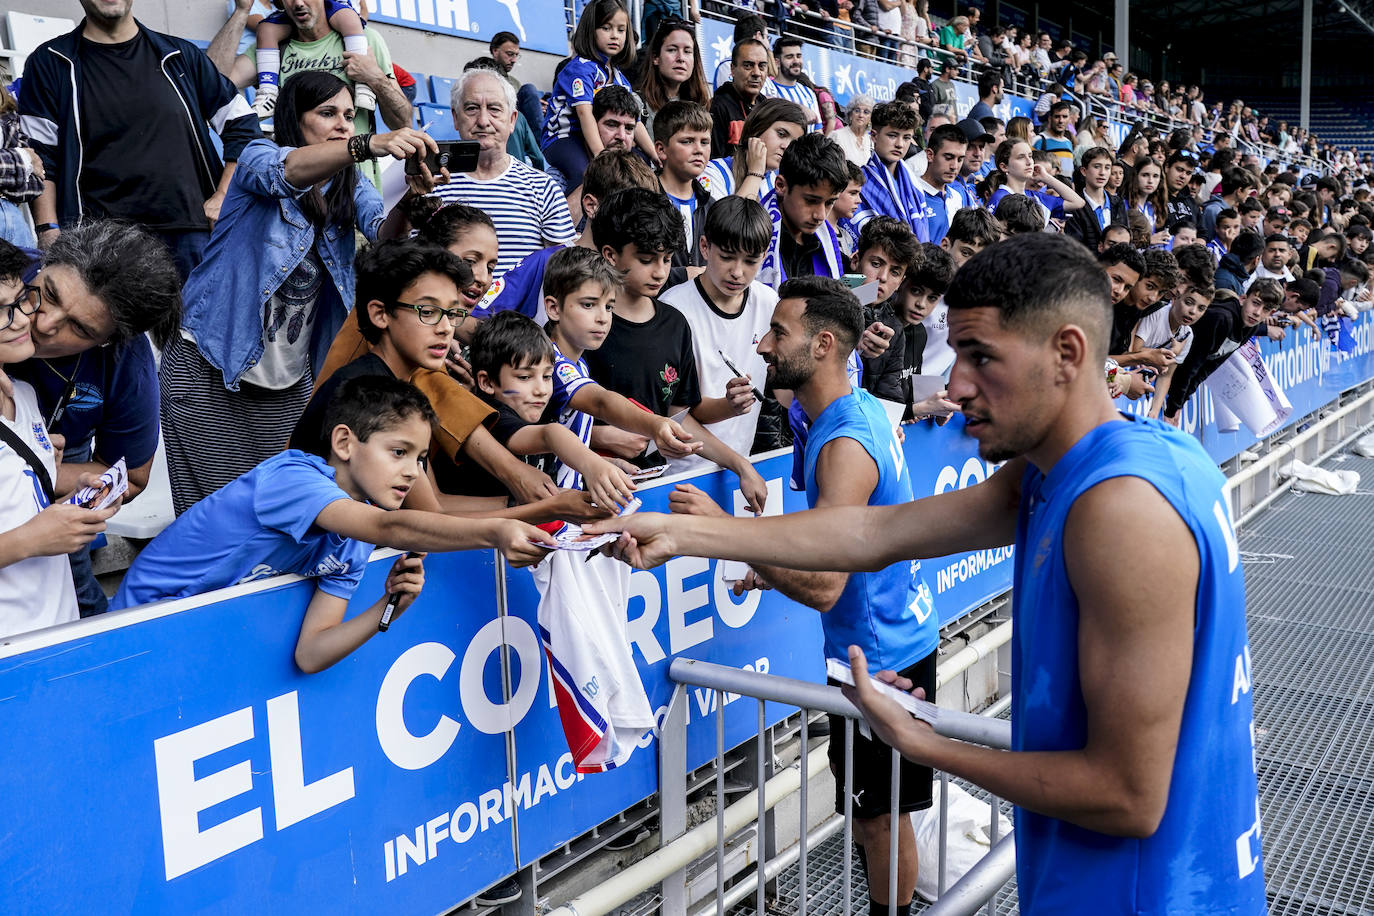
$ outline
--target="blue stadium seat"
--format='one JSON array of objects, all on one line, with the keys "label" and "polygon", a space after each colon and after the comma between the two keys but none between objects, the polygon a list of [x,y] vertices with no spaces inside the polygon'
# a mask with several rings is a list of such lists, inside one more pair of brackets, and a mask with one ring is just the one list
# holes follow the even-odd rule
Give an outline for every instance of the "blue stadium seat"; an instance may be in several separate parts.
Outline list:
[{"label": "blue stadium seat", "polygon": [[418,106],[420,126],[431,136],[439,140],[458,140],[459,136],[453,124],[451,110],[447,105],[440,105],[433,103],[425,103]]},{"label": "blue stadium seat", "polygon": [[451,88],[454,80],[449,78],[437,76],[429,76],[429,83],[432,101],[437,104],[447,105],[451,96]]},{"label": "blue stadium seat", "polygon": [[418,105],[424,103],[435,101],[430,88],[430,79],[427,75],[417,72],[411,72],[412,77],[416,83],[415,89],[417,94],[413,104]]}]

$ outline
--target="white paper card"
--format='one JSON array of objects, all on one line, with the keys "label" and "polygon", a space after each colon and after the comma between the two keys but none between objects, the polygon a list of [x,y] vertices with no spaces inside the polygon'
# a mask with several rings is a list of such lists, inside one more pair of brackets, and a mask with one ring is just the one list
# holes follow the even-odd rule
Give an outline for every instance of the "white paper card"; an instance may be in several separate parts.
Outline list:
[{"label": "white paper card", "polygon": [[[910,694],[870,677],[870,682],[875,689],[896,701],[913,716],[934,725],[939,717],[939,709],[931,702],[919,699]],[[827,675],[831,678],[852,686],[854,682],[852,669],[849,664],[833,658],[827,658],[826,664]]]}]

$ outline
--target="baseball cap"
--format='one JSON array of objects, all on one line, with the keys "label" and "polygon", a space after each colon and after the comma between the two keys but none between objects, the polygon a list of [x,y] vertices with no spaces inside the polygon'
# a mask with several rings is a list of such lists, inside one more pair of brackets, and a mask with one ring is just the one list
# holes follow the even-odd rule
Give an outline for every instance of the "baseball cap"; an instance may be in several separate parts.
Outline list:
[{"label": "baseball cap", "polygon": [[956,125],[965,135],[970,143],[985,143],[992,142],[995,138],[992,134],[988,133],[978,120],[971,118],[965,118]]}]

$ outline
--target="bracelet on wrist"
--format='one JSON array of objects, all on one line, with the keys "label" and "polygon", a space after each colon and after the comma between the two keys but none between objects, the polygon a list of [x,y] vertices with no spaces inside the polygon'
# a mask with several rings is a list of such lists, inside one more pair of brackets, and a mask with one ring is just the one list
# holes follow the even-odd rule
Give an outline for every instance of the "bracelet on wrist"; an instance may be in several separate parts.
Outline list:
[{"label": "bracelet on wrist", "polygon": [[376,155],[371,149],[370,144],[375,133],[366,133],[350,138],[348,148],[350,156],[355,163],[376,159]]},{"label": "bracelet on wrist", "polygon": [[762,179],[766,177],[765,173],[751,171],[747,172],[747,177],[756,177]]},{"label": "bracelet on wrist", "polygon": [[59,224],[54,222],[36,224],[34,228],[36,234],[41,234],[45,232],[59,230],[60,228]]}]

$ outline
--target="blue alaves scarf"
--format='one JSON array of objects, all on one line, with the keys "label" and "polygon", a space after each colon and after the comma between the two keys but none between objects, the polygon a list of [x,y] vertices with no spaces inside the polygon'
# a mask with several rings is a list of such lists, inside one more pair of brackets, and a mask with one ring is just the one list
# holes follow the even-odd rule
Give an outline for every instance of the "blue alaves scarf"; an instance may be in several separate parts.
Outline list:
[{"label": "blue alaves scarf", "polygon": [[[769,191],[761,202],[770,218],[773,229],[771,241],[757,275],[758,281],[776,290],[787,279],[780,252],[780,238],[783,231],[782,216],[776,197],[776,191]],[[829,222],[823,222],[816,234],[820,241],[820,248],[813,257],[813,274],[837,279],[844,275],[843,261],[837,236]]]},{"label": "blue alaves scarf", "polygon": [[861,204],[853,219],[854,225],[861,230],[864,224],[875,216],[886,216],[898,218],[910,225],[918,240],[923,243],[931,240],[924,218],[925,200],[923,193],[916,187],[904,165],[898,162],[895,178],[874,152],[863,169],[867,180],[861,191]]}]

